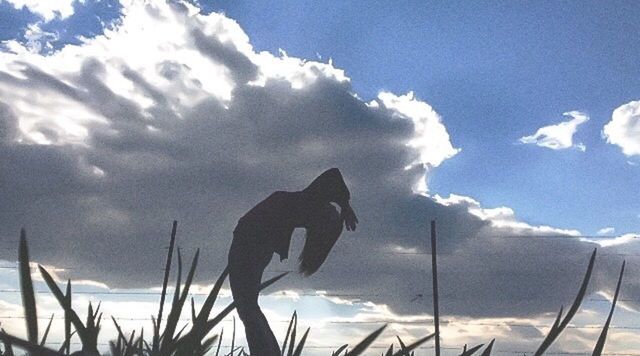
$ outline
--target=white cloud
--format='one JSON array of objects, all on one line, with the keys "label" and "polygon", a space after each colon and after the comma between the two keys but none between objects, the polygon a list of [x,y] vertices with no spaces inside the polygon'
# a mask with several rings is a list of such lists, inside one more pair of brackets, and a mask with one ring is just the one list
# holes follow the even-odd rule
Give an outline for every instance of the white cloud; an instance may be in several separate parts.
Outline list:
[{"label": "white cloud", "polygon": [[611,120],[603,127],[603,137],[611,144],[617,145],[621,148],[624,155],[629,156],[640,155],[640,101],[633,101],[616,108],[613,112]]},{"label": "white cloud", "polygon": [[600,235],[609,235],[614,233],[615,232],[615,228],[613,227],[606,227],[597,231],[597,234]]},{"label": "white cloud", "polygon": [[454,194],[450,194],[449,198],[444,198],[438,195],[434,196],[435,201],[445,206],[458,205],[466,207],[469,213],[479,218],[484,221],[490,222],[491,225],[497,228],[507,228],[515,234],[544,235],[555,235],[580,236],[580,231],[573,229],[563,229],[542,225],[531,225],[525,222],[518,220],[513,209],[507,207],[487,208],[483,208],[480,202],[470,197],[462,196]]},{"label": "white cloud", "polygon": [[378,96],[379,102],[386,108],[392,110],[394,116],[403,116],[411,120],[414,124],[415,135],[408,143],[409,146],[414,148],[420,153],[420,157],[412,164],[421,164],[431,167],[437,167],[444,161],[456,155],[461,149],[453,147],[448,133],[439,114],[427,103],[416,98],[413,92],[398,96],[392,93],[386,92],[381,92]]},{"label": "white cloud", "polygon": [[[592,245],[573,240],[563,245],[541,245],[527,250],[538,259],[515,266],[523,277],[503,279],[499,300],[486,286],[505,270],[513,270],[513,255],[519,246],[512,241],[497,243],[487,237],[497,233],[578,233],[520,222],[510,208],[485,209],[472,199],[451,197],[437,202],[428,197],[413,194],[412,187],[428,173],[460,151],[452,143],[444,121],[428,103],[410,94],[400,95],[384,92],[372,101],[358,98],[343,70],[334,65],[255,50],[239,24],[221,14],[201,14],[194,6],[177,2],[131,2],[124,5],[122,22],[79,45],[68,45],[48,57],[32,52],[0,53],[0,143],[2,162],[0,200],[12,208],[0,216],[0,236],[13,236],[23,224],[33,238],[32,255],[43,262],[75,267],[76,278],[99,280],[113,287],[148,286],[158,274],[158,262],[170,220],[180,220],[180,246],[204,248],[197,278],[208,281],[224,267],[232,230],[239,216],[274,189],[300,189],[325,168],[339,166],[352,189],[353,203],[361,222],[357,232],[342,237],[323,270],[311,279],[292,276],[278,286],[286,291],[302,286],[334,293],[374,294],[381,287],[411,295],[423,292],[425,269],[416,268],[416,258],[406,252],[423,251],[427,219],[437,219],[444,252],[472,250],[479,256],[472,259],[449,256],[442,261],[443,293],[464,291],[474,299],[448,306],[448,314],[536,314],[559,306],[574,290],[552,273],[581,274],[582,256]],[[402,314],[419,312],[422,306],[402,298],[370,297]],[[296,270],[294,257],[279,268]],[[291,254],[299,250],[301,239],[294,238]],[[16,258],[10,251],[1,250],[0,257]],[[522,294],[535,301],[522,305]],[[499,248],[503,256],[493,256]]]},{"label": "white cloud", "polygon": [[534,144],[538,146],[556,150],[574,148],[582,151],[586,151],[586,146],[581,143],[573,144],[573,137],[577,130],[578,126],[588,121],[589,117],[584,113],[577,111],[571,111],[563,113],[564,116],[571,117],[572,119],[555,125],[551,125],[540,128],[533,135],[521,137],[518,141],[524,144]]},{"label": "white cloud", "polygon": [[73,4],[76,0],[44,0],[46,1],[38,0],[5,0],[13,5],[17,10],[25,7],[30,11],[43,17],[44,20],[48,22],[56,18],[64,19],[74,14]]},{"label": "white cloud", "polygon": [[[370,106],[352,91],[349,78],[332,64],[291,57],[283,53],[254,52],[247,36],[236,22],[219,13],[203,14],[185,2],[124,3],[120,24],[78,45],[68,45],[48,56],[26,50],[0,53],[0,91],[3,104],[0,118],[9,130],[0,137],[0,148],[34,154],[27,158],[16,152],[6,153],[13,165],[28,165],[29,177],[48,181],[31,185],[22,179],[10,179],[25,190],[5,189],[0,194],[45,194],[36,200],[58,199],[57,187],[65,191],[67,206],[50,210],[72,214],[93,231],[100,230],[111,236],[88,238],[92,233],[71,237],[86,230],[67,227],[59,235],[73,239],[76,253],[71,259],[77,264],[92,264],[96,269],[82,269],[94,278],[106,269],[118,283],[127,283],[115,269],[127,269],[124,265],[82,249],[95,249],[95,241],[116,245],[114,241],[136,233],[139,239],[126,239],[124,254],[133,253],[129,241],[144,248],[159,225],[137,215],[152,215],[161,220],[184,216],[203,217],[185,224],[194,232],[188,239],[192,245],[200,245],[204,233],[219,236],[221,246],[216,257],[222,256],[237,218],[267,190],[300,187],[328,166],[337,166],[344,170],[363,206],[359,213],[364,219],[379,212],[379,205],[411,198],[411,187],[423,178],[429,167],[435,167],[457,153],[441,117],[425,102],[410,94],[382,93]],[[175,188],[187,190],[174,196],[181,202],[170,207],[159,201],[142,203],[146,199],[155,200],[163,195],[144,191],[165,180],[154,178],[146,184],[142,182],[155,175],[180,176],[191,171]],[[39,219],[17,212],[33,234],[51,233],[51,226],[66,219]],[[58,260],[57,249],[34,247],[34,253],[50,254],[49,262]],[[205,205],[185,207],[186,195],[196,195]],[[138,196],[130,205],[122,200]],[[206,218],[200,214],[214,214],[217,219]],[[34,173],[33,169],[45,170],[47,174]],[[29,199],[21,198],[26,210]],[[150,221],[146,227],[137,223],[141,221]],[[36,224],[49,227],[40,231]]]},{"label": "white cloud", "polygon": [[606,238],[585,238],[581,239],[581,240],[593,243],[598,245],[602,247],[608,247],[615,246],[632,243],[633,242],[638,242],[638,238],[640,235],[632,233],[627,233],[629,234],[624,234],[616,237]]}]

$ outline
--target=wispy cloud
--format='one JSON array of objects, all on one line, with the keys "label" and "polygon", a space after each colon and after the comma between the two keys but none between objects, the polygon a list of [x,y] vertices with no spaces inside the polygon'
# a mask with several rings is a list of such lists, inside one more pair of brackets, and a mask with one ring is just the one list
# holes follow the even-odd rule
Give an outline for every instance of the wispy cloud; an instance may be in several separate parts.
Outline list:
[{"label": "wispy cloud", "polygon": [[609,235],[614,233],[615,232],[615,228],[613,227],[606,227],[597,231],[597,234],[600,235]]},{"label": "wispy cloud", "polygon": [[627,233],[629,234],[624,234],[616,237],[604,238],[583,238],[582,240],[589,242],[594,243],[602,247],[609,247],[638,242],[638,238],[640,235],[631,233]]},{"label": "wispy cloud", "polygon": [[556,150],[574,148],[582,151],[586,151],[586,146],[581,143],[574,144],[573,137],[580,125],[588,121],[589,118],[586,114],[579,111],[572,111],[563,113],[564,116],[572,118],[571,120],[565,121],[558,124],[546,126],[538,129],[535,134],[528,136],[521,137],[518,142],[525,144],[534,144],[538,146]]}]

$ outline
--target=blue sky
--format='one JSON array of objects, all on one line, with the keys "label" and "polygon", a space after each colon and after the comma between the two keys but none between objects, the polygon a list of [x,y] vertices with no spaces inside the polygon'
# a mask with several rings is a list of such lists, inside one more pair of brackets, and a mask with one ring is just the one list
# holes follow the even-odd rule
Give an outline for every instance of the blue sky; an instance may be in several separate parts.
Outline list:
[{"label": "blue sky", "polygon": [[[364,99],[372,99],[381,89],[399,93],[414,91],[417,97],[430,103],[445,121],[453,142],[462,152],[439,168],[429,179],[430,192],[446,196],[451,193],[473,196],[487,206],[510,206],[523,219],[532,223],[577,229],[590,236],[605,227],[614,227],[617,234],[635,232],[640,229],[640,201],[636,199],[640,174],[636,158],[625,157],[616,146],[606,144],[601,135],[603,125],[610,120],[613,109],[638,98],[640,39],[640,25],[635,18],[640,8],[636,2],[497,2],[478,4],[466,2],[406,2],[398,3],[289,1],[277,2],[201,2],[204,11],[221,11],[236,19],[250,37],[255,49],[277,53],[279,48],[296,57],[325,60],[330,57],[351,79],[354,90]],[[41,24],[42,31],[58,33],[59,39],[52,42],[54,50],[68,43],[78,43],[77,36],[89,37],[102,33],[102,24],[117,20],[120,7],[116,1],[87,1],[84,5],[74,2],[75,15]],[[517,144],[519,137],[532,134],[540,127],[563,121],[562,113],[572,110],[583,111],[592,119],[579,128],[573,139],[585,144],[588,151],[567,150],[555,151],[535,146]],[[23,39],[26,25],[38,21],[38,16],[24,8],[18,11],[5,1],[0,3],[0,40]]]},{"label": "blue sky", "polygon": [[[640,62],[640,25],[636,17],[640,10],[638,2],[503,2],[475,3],[463,1],[442,2],[330,2],[284,1],[275,5],[269,2],[200,3],[213,10],[223,11],[239,22],[251,37],[255,48],[274,52],[283,47],[291,55],[305,58],[330,57],[351,77],[355,91],[366,98],[374,97],[380,89],[396,92],[415,91],[417,96],[427,101],[443,116],[455,145],[463,151],[439,168],[430,181],[430,190],[440,194],[455,193],[472,196],[489,206],[505,205],[514,208],[520,217],[533,223],[578,229],[585,234],[594,234],[603,227],[612,226],[619,232],[637,232],[640,227],[640,202],[637,198],[640,169],[629,164],[617,146],[607,145],[600,135],[603,125],[610,120],[613,109],[638,97]],[[562,113],[573,110],[585,111],[592,119],[580,128],[575,137],[587,146],[587,151],[553,151],[534,146],[516,145],[518,138],[535,132],[537,128],[562,121]]]},{"label": "blue sky", "polygon": [[[464,321],[549,323],[548,316],[574,297],[575,285],[594,244],[575,239],[534,239],[540,233],[565,233],[572,228],[590,236],[607,227],[610,235],[640,232],[640,136],[638,118],[640,111],[640,25],[637,20],[640,2],[457,2],[437,3],[413,2],[194,2],[192,8],[162,2],[96,1],[27,2],[31,7],[16,9],[12,0],[0,0],[0,157],[1,200],[8,202],[0,211],[0,242],[11,245],[20,226],[27,226],[34,258],[48,265],[71,268],[60,276],[85,279],[85,290],[154,287],[168,221],[180,220],[180,242],[187,252],[203,247],[201,285],[206,285],[222,269],[233,227],[240,215],[273,190],[301,188],[327,166],[339,166],[353,190],[353,204],[362,220],[357,232],[342,238],[323,272],[309,279],[291,276],[278,289],[363,295],[369,303],[311,297],[280,304],[276,296],[265,306],[276,318],[287,318],[294,301],[314,323],[327,322],[326,315],[359,318],[429,318],[425,305],[411,302],[417,291],[428,294],[423,256],[428,218],[438,219],[442,244],[443,294],[451,295],[463,288],[473,299],[448,299],[444,315]],[[614,246],[602,246],[590,299],[608,297],[623,257],[629,259],[629,296],[640,289],[636,265],[640,240],[627,236]],[[480,342],[492,330],[451,324],[448,328],[450,342],[461,342],[466,332]],[[599,324],[609,305],[599,300],[578,317]],[[517,331],[499,329],[511,347],[531,347]],[[578,347],[569,337],[560,350],[579,351],[590,347],[589,330]],[[410,187],[427,172],[428,194],[419,197]],[[632,325],[639,304],[633,303],[617,320]],[[626,126],[603,137],[615,111]],[[8,299],[0,297],[0,311],[16,312],[17,296]],[[17,289],[11,270],[0,275],[3,288]],[[284,265],[275,260],[269,270],[296,270],[296,258]],[[616,336],[618,352],[631,347],[621,330]],[[492,238],[516,233],[530,240],[503,241]],[[0,259],[10,264],[16,254],[7,248],[0,252]],[[419,327],[405,331],[417,337],[424,331]],[[400,296],[382,296],[385,286]],[[129,308],[144,301],[131,298]],[[420,148],[406,144],[419,139]]]}]

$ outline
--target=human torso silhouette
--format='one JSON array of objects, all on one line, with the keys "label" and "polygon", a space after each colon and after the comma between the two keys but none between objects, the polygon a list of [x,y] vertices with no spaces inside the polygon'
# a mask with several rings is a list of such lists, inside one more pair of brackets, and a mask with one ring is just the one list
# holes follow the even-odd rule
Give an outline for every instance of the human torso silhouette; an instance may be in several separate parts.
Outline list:
[{"label": "human torso silhouette", "polygon": [[311,202],[304,192],[296,192],[276,191],[249,211],[239,220],[234,232],[234,243],[242,243],[246,249],[250,244],[260,248],[266,247],[279,255],[281,260],[287,259],[292,234],[295,228],[304,227],[309,215],[318,208],[318,204]]},{"label": "human torso silhouette", "polygon": [[[349,204],[350,194],[339,170],[334,168],[324,172],[318,177],[304,190],[291,192],[279,191],[273,193],[250,210],[238,221],[229,253],[229,276],[232,292],[238,313],[245,326],[246,336],[252,356],[280,356],[280,351],[277,342],[257,302],[262,275],[274,252],[278,254],[281,260],[287,259],[293,230],[300,227],[307,229],[307,236],[304,249],[301,255],[301,271],[308,275],[316,271],[324,261],[340,234],[343,222],[348,230],[354,230],[357,222],[355,214]],[[340,215],[330,203],[336,203],[341,209]]]}]

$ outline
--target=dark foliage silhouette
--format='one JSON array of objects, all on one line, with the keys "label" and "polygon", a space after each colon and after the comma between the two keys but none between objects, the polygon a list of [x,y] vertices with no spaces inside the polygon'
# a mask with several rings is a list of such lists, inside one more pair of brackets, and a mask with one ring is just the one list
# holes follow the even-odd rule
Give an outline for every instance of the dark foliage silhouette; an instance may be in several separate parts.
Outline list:
[{"label": "dark foliage silhouette", "polygon": [[[237,306],[234,301],[211,319],[209,317],[222,285],[228,274],[228,269],[225,269],[216,281],[198,313],[192,298],[191,307],[192,322],[190,330],[185,331],[186,325],[176,333],[178,320],[185,302],[183,296],[188,294],[197,262],[198,252],[194,258],[185,283],[181,285],[182,260],[178,249],[178,269],[176,286],[173,301],[163,330],[161,330],[160,318],[151,317],[153,334],[149,342],[145,339],[144,328],[137,336],[135,330],[127,336],[115,319],[111,317],[117,331],[116,340],[109,343],[111,356],[196,356],[210,354],[217,340],[215,356],[221,356],[222,329],[218,335],[209,336],[210,332]],[[90,304],[86,324],[83,324],[75,310],[71,306],[71,284],[69,280],[64,295],[45,267],[39,266],[39,272],[64,311],[65,340],[57,351],[45,346],[53,317],[49,321],[40,342],[27,340],[13,335],[0,328],[0,356],[14,356],[14,347],[27,351],[29,355],[52,356],[98,356],[97,341],[102,314]],[[282,347],[287,356],[300,356],[303,351],[310,328],[307,329],[300,340],[296,341],[297,315],[295,310]],[[365,338],[350,351],[345,344],[332,353],[332,355],[355,356],[362,354],[365,350],[379,335],[382,329],[378,329]],[[30,269],[20,268],[21,288],[24,295],[34,295]],[[20,240],[19,265],[30,266],[26,237],[23,230]],[[400,340],[402,350],[395,353],[387,353],[391,356],[409,355],[410,352],[434,336],[432,334],[405,347]],[[231,343],[232,347],[227,356],[239,356],[248,355],[241,346],[235,347],[235,321]],[[26,315],[35,315],[37,306],[28,297],[23,299],[23,307]],[[170,269],[176,235],[177,223],[174,221],[167,265]],[[287,275],[283,273],[260,284],[260,290],[268,287]],[[38,318],[25,317],[27,330],[36,330],[38,326]],[[80,338],[81,350],[70,352],[71,339],[74,335]],[[165,277],[160,300],[165,300],[168,281]],[[259,350],[254,356],[262,354]],[[159,310],[159,317],[163,313]],[[168,268],[165,275],[169,274]]]},{"label": "dark foliage silhouette", "polygon": [[[253,356],[274,355],[301,356],[311,329],[309,328],[297,339],[298,316],[294,312],[285,337],[281,352],[267,321],[257,303],[259,292],[284,277],[285,273],[261,283],[262,272],[274,253],[278,253],[281,258],[287,258],[291,234],[297,226],[307,229],[306,242],[300,257],[300,271],[307,275],[313,274],[322,265],[342,231],[344,224],[348,230],[354,230],[358,221],[349,203],[349,192],[338,169],[332,169],[325,172],[312,182],[310,186],[299,192],[275,192],[240,219],[229,256],[229,264],[216,281],[199,311],[191,299],[191,327],[177,328],[193,280],[199,257],[199,250],[195,253],[184,281],[182,281],[182,255],[176,245],[177,221],[173,225],[157,319],[152,317],[152,334],[148,343],[142,328],[138,334],[134,331],[128,334],[118,324],[115,318],[111,318],[117,330],[116,339],[110,343],[110,355],[115,356],[181,356],[204,355],[212,351],[217,342],[215,355],[220,356],[220,348],[223,334],[210,335],[214,328],[237,307],[247,333]],[[23,229],[20,235],[18,258],[20,285],[27,335],[26,339],[10,334],[0,327],[0,356],[14,355],[14,347],[26,351],[31,355],[99,355],[98,340],[102,318],[99,303],[95,309],[89,302],[86,322],[82,321],[72,305],[71,282],[67,281],[65,293],[51,274],[44,267],[37,265],[40,275],[64,312],[65,342],[56,350],[47,347],[47,337],[51,328],[52,316],[40,338],[35,297],[26,234]],[[562,308],[535,355],[543,355],[567,327],[577,312],[586,294],[596,260],[596,249],[589,259],[588,267],[572,306],[564,317]],[[609,314],[593,352],[594,356],[602,354],[621,287],[625,266],[623,261]],[[347,344],[337,348],[331,355],[338,356],[354,356],[363,354],[385,329],[385,325],[370,334],[349,350]],[[227,275],[230,279],[235,300],[210,319],[214,304]],[[163,306],[166,295],[174,247],[177,251],[177,271],[173,299],[163,324]],[[433,333],[407,345],[398,337],[400,349],[395,352],[392,344],[384,355],[391,356],[413,356],[414,350],[437,335]],[[229,356],[248,355],[242,346],[235,347],[235,319]],[[465,344],[461,355],[470,356],[478,352],[484,345],[467,348]],[[491,354],[495,340],[491,340],[480,355],[487,356]],[[70,351],[73,337],[80,340],[80,350]],[[341,208],[340,214],[332,203],[338,204]]]}]

